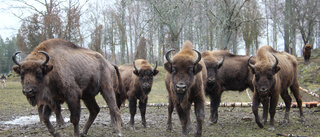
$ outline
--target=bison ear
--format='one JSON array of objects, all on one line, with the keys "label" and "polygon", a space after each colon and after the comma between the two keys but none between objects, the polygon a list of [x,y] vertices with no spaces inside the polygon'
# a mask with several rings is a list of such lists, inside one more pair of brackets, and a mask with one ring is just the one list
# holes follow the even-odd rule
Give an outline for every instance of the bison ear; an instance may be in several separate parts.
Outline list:
[{"label": "bison ear", "polygon": [[153,76],[157,75],[159,71],[158,70],[154,70],[153,75]]},{"label": "bison ear", "polygon": [[172,72],[172,64],[168,62],[165,62],[164,67],[171,75]]},{"label": "bison ear", "polygon": [[45,65],[43,69],[43,74],[45,75],[49,73],[51,70],[52,72],[53,66],[54,65]]},{"label": "bison ear", "polygon": [[133,70],[133,73],[137,76],[139,76],[139,72],[137,70]]},{"label": "bison ear", "polygon": [[198,63],[198,64],[194,66],[194,75],[198,73],[202,70],[202,65]]},{"label": "bison ear", "polygon": [[275,74],[281,69],[279,68],[281,67],[277,66],[273,69],[273,73]]},{"label": "bison ear", "polygon": [[18,74],[20,74],[20,66],[16,65],[15,64],[12,68],[14,71],[15,72]]}]

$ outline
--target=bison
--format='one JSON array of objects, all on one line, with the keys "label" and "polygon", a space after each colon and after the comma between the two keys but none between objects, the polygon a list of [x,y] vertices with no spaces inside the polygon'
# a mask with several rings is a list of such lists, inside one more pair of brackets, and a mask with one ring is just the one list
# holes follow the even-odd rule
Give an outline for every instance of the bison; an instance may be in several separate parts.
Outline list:
[{"label": "bison", "polygon": [[[129,102],[130,113],[131,115],[129,124],[133,127],[134,127],[134,117],[136,113],[136,107],[138,98],[139,100],[139,107],[141,115],[142,123],[143,126],[146,127],[146,120],[145,118],[146,108],[148,100],[148,95],[150,92],[152,87],[153,81],[153,77],[158,74],[157,65],[157,61],[155,67],[152,67],[146,60],[142,59],[139,59],[134,61],[132,65],[124,65],[119,67],[125,91],[127,92],[127,95]],[[118,104],[119,109],[121,104]]]},{"label": "bison", "polygon": [[196,118],[197,123],[196,136],[201,136],[202,132],[202,127],[203,121],[205,117],[204,108],[204,92],[205,82],[207,75],[204,62],[201,59],[201,54],[199,51],[192,49],[194,47],[190,41],[186,41],[183,46],[181,50],[170,59],[169,54],[172,50],[168,51],[165,56],[167,61],[164,65],[165,70],[167,71],[165,77],[165,83],[168,93],[169,97],[168,114],[167,129],[172,131],[172,112],[175,107],[182,125],[182,132],[183,136],[188,136],[188,128],[190,125],[190,111],[192,103],[194,103],[194,107]]},{"label": "bison", "polygon": [[303,51],[304,61],[307,62],[309,61],[311,54],[312,46],[311,45],[307,43],[303,48]]},{"label": "bison", "polygon": [[[288,88],[290,88],[291,94],[292,92],[297,102],[300,113],[300,117],[303,122],[304,116],[302,108],[302,101],[301,96],[299,92],[299,87],[297,69],[298,63],[296,57],[293,56],[285,52],[279,52],[275,50],[270,46],[263,46],[257,50],[257,55],[256,62],[253,66],[250,62],[250,57],[247,63],[254,75],[252,82],[254,86],[254,90],[252,106],[252,110],[254,114],[256,122],[260,128],[263,128],[267,121],[268,110],[270,114],[270,126],[269,130],[274,130],[274,117],[276,112],[276,108],[280,94],[285,103],[286,109],[284,119],[284,123],[289,123],[289,115],[291,104],[292,99],[288,93]],[[261,102],[263,106],[263,123],[261,123],[260,118],[258,114],[258,107]]]},{"label": "bison", "polygon": [[74,127],[74,136],[80,136],[79,130],[80,110],[81,112],[80,101],[81,98],[90,112],[89,118],[83,128],[81,135],[86,134],[96,117],[100,109],[94,97],[100,92],[107,103],[110,111],[112,124],[115,124],[115,129],[118,134],[121,135],[121,119],[120,112],[117,106],[114,91],[114,87],[115,81],[120,81],[117,71],[114,66],[103,57],[100,53],[80,47],[71,42],[61,39],[50,39],[41,43],[26,57],[24,61],[20,62],[16,61],[16,56],[19,52],[15,53],[12,58],[17,65],[13,65],[13,70],[21,76],[22,91],[31,105],[43,105],[43,111],[41,115],[42,119],[49,131],[54,136],[59,136],[58,131],[57,133],[49,120],[52,110],[55,110],[57,106],[57,102],[64,101],[66,102],[70,111],[70,120]]},{"label": "bison", "polygon": [[[209,96],[211,101],[210,106],[210,124],[214,124],[217,123],[218,117],[218,108],[221,101],[221,96],[224,90],[229,90],[242,91],[249,87],[253,92],[253,88],[252,79],[253,75],[250,71],[248,65],[247,67],[247,62],[248,56],[240,55],[235,55],[224,50],[217,50],[215,51],[208,51],[202,52],[201,56],[205,64],[207,71],[207,77],[205,91],[207,96]],[[251,63],[255,63],[254,57],[251,61]]]}]

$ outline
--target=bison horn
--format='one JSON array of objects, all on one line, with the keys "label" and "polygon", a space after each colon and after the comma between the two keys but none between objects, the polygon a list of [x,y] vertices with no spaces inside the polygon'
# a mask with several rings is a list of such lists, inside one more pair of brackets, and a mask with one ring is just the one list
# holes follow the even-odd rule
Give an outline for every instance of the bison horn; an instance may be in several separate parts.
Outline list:
[{"label": "bison horn", "polygon": [[277,65],[278,63],[278,61],[277,57],[273,54],[272,54],[275,58],[276,62],[275,63],[272,67],[273,70]]},{"label": "bison horn", "polygon": [[223,63],[225,59],[225,55],[223,55],[223,58],[219,61],[217,65],[219,66],[223,64],[221,63]]},{"label": "bison horn", "polygon": [[157,64],[157,60],[156,62],[156,66],[153,68],[153,72],[156,70],[158,62]]},{"label": "bison horn", "polygon": [[135,63],[135,61],[133,61],[133,65],[136,71],[139,72],[139,71],[136,66]]},{"label": "bison horn", "polygon": [[169,54],[171,51],[175,51],[176,50],[172,49],[168,51],[165,56],[167,61],[171,64],[172,64],[172,60],[170,59]]},{"label": "bison horn", "polygon": [[252,69],[255,70],[255,66],[250,63],[250,60],[252,56],[251,55],[247,61],[248,66]]},{"label": "bison horn", "polygon": [[48,54],[46,52],[42,51],[37,51],[40,53],[44,54],[46,56],[46,60],[42,63],[42,65],[46,65],[48,62],[50,58]]},{"label": "bison horn", "polygon": [[194,49],[193,49],[196,53],[197,52],[198,56],[197,60],[193,63],[196,64],[201,60],[201,53],[198,51]]},{"label": "bison horn", "polygon": [[16,59],[16,55],[20,53],[21,53],[21,51],[17,51],[17,53],[16,51],[12,57],[13,61],[13,62],[19,66],[21,66],[21,65]]}]

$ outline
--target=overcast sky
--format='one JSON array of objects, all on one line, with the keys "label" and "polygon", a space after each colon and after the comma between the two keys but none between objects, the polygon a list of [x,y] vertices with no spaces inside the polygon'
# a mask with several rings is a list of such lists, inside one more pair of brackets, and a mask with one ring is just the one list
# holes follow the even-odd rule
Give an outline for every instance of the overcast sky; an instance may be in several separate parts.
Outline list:
[{"label": "overcast sky", "polygon": [[3,39],[13,36],[15,36],[20,25],[20,20],[12,14],[11,13],[8,9],[7,4],[3,4],[5,3],[4,0],[1,0],[0,3],[0,15],[1,19],[0,24],[0,34]]}]

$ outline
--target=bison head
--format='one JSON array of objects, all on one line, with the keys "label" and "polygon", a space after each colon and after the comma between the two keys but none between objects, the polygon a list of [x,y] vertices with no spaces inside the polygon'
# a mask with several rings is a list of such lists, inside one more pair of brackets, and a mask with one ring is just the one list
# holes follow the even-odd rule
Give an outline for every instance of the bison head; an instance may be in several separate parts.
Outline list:
[{"label": "bison head", "polygon": [[207,72],[207,84],[208,86],[211,85],[213,86],[216,82],[216,79],[218,71],[221,67],[222,66],[225,59],[225,57],[223,54],[223,58],[219,61],[209,59],[209,60],[204,59],[204,56],[203,59],[206,66]]},{"label": "bison head", "polygon": [[272,66],[267,63],[263,61],[258,62],[254,65],[251,64],[250,61],[251,56],[247,61],[248,66],[250,67],[254,75],[253,81],[255,89],[258,93],[262,96],[268,95],[270,91],[273,87],[274,86],[276,81],[274,76],[280,69],[280,67],[276,65],[278,65],[278,60],[276,56],[272,54],[273,55],[275,59],[275,63]]},{"label": "bison head", "polygon": [[157,75],[159,71],[155,68],[157,68],[157,62],[156,60],[156,65],[155,67],[150,69],[149,67],[144,68],[144,67],[138,69],[136,66],[135,61],[133,61],[133,64],[134,68],[133,72],[138,78],[139,76],[139,81],[140,87],[141,87],[143,91],[148,92],[145,94],[148,94],[151,90],[152,85],[153,81],[153,76]]},{"label": "bison head", "polygon": [[16,65],[12,66],[13,70],[21,76],[22,90],[23,93],[27,98],[30,104],[34,106],[36,105],[36,96],[39,90],[39,88],[44,81],[45,75],[50,72],[53,68],[53,66],[51,65],[46,65],[49,60],[49,56],[46,52],[42,51],[38,52],[41,53],[45,55],[46,56],[46,60],[45,61],[33,60],[27,60],[20,63],[16,60],[16,55],[21,52],[16,52],[12,57],[12,58]]},{"label": "bison head", "polygon": [[185,55],[183,54],[173,58],[173,60],[170,59],[169,54],[169,53],[174,50],[171,50],[167,52],[165,56],[167,61],[164,65],[165,69],[171,74],[172,83],[174,92],[179,96],[184,96],[187,91],[189,91],[190,88],[193,84],[195,80],[194,81],[194,76],[202,70],[202,65],[198,63],[201,59],[201,55],[199,51],[195,50],[194,51],[198,54],[198,58],[194,61],[193,56]]}]

